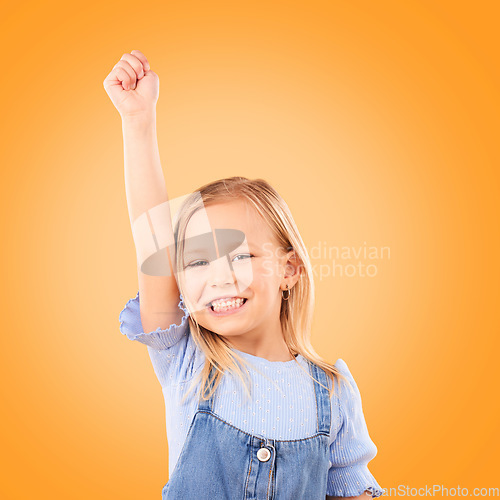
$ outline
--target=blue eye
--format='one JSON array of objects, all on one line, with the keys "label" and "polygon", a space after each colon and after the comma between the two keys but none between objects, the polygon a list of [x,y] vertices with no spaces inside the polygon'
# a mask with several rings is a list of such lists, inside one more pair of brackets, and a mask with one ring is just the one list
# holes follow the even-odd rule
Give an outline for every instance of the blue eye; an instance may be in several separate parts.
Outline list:
[{"label": "blue eye", "polygon": [[208,261],[199,260],[201,261],[196,261],[185,266],[186,268],[193,267],[202,267],[198,265],[197,264],[205,262],[207,262]]},{"label": "blue eye", "polygon": [[[204,267],[198,264],[209,263],[205,260],[198,260],[184,266],[186,267],[184,268]],[[233,260],[237,259],[238,261],[237,257],[247,257],[251,258],[255,256],[251,254],[237,254],[233,259]]]},{"label": "blue eye", "polygon": [[240,254],[238,255],[237,255],[233,258],[236,259],[238,257],[248,257],[252,258],[254,256],[251,254]]}]

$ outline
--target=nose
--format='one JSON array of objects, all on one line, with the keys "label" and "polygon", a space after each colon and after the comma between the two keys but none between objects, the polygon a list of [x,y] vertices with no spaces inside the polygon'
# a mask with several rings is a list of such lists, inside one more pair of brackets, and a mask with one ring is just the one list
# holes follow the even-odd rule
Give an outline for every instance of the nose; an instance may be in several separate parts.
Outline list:
[{"label": "nose", "polygon": [[227,255],[224,256],[210,262],[209,267],[208,286],[218,286],[233,285],[235,282],[234,275]]}]

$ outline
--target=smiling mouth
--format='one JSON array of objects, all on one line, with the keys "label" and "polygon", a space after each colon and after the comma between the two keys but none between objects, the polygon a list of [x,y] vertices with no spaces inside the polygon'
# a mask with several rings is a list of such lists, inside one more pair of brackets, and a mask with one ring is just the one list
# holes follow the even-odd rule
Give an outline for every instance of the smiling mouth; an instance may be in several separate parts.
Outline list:
[{"label": "smiling mouth", "polygon": [[241,302],[240,300],[229,302],[216,304],[215,306],[210,302],[208,309],[214,313],[219,315],[233,312],[238,310],[242,308],[246,303],[248,299],[243,297]]}]

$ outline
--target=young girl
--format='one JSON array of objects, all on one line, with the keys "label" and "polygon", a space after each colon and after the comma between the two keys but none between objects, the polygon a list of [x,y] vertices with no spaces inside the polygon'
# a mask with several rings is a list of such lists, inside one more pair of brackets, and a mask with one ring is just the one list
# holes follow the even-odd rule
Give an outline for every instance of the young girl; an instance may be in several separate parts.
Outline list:
[{"label": "young girl", "polygon": [[169,480],[162,489],[162,499],[317,500],[348,497],[369,498],[385,494],[366,465],[378,452],[367,431],[359,390],[345,362],[339,358],[334,366],[322,360],[309,342],[314,298],[312,270],[306,249],[286,203],[265,180],[233,177],[206,184],[185,199],[177,214],[174,228],[157,146],[155,109],[159,91],[159,79],[140,50],[124,54],[104,81],[104,88],[121,115],[124,140],[126,194],[138,261],[139,292],[119,314],[121,333],[146,345],[165,398],[169,455]]}]

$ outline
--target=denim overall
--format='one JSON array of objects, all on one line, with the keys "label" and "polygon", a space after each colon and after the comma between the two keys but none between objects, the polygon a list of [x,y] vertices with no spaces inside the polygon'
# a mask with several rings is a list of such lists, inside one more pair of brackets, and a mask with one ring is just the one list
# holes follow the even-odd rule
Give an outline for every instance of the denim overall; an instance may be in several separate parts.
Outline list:
[{"label": "denim overall", "polygon": [[[314,382],[317,413],[317,429],[315,434],[307,438],[292,440],[277,440],[247,433],[233,426],[213,413],[214,394],[209,400],[201,400],[191,423],[183,448],[170,478],[162,490],[162,500],[325,500],[326,496],[328,469],[330,465],[329,446],[329,437],[331,421],[331,405],[328,390]],[[307,360],[312,376],[328,388],[327,376],[323,370]],[[211,377],[216,369],[212,365]]]}]

